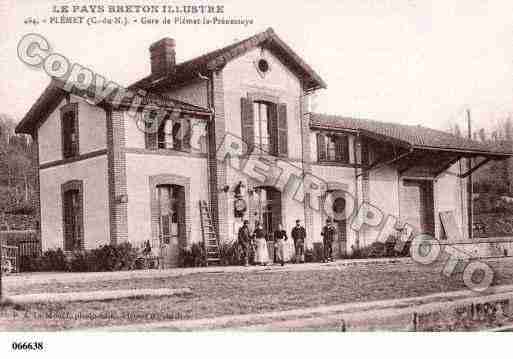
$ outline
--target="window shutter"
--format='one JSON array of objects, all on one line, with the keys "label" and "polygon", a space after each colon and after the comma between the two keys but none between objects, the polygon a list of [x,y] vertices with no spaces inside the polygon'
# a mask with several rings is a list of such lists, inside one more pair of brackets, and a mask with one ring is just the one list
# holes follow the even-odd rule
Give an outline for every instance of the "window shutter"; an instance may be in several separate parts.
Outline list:
[{"label": "window shutter", "polygon": [[67,112],[63,117],[62,123],[63,143],[63,154],[65,158],[66,158],[72,155],[71,150],[72,143],[71,139],[72,125],[72,120],[68,114]]},{"label": "window shutter", "polygon": [[242,139],[247,147],[247,155],[253,151],[254,143],[254,124],[253,103],[250,99],[246,98],[241,98],[241,123]]},{"label": "window shutter", "polygon": [[151,113],[147,112],[143,112],[138,115],[141,116],[141,121],[144,126],[145,130],[144,134],[145,138],[145,149],[158,149],[159,134],[158,134],[160,126],[162,123],[156,119],[152,118]]},{"label": "window shutter", "polygon": [[287,107],[285,103],[281,103],[277,105],[278,109],[277,123],[278,131],[278,156],[288,156],[288,148],[287,113]]},{"label": "window shutter", "polygon": [[348,163],[349,161],[349,152],[348,137],[344,135],[337,135],[336,138],[335,142],[336,148],[336,161],[338,161],[344,163]]},{"label": "window shutter", "polygon": [[183,118],[181,122],[182,142],[182,150],[189,152],[191,151],[191,126],[190,119],[186,118]]},{"label": "window shutter", "polygon": [[61,108],[61,137],[62,152],[63,158],[66,158],[78,155],[79,153],[79,143],[78,112],[78,108],[76,103],[71,103],[66,105]]},{"label": "window shutter", "polygon": [[278,104],[269,104],[268,109],[268,123],[270,138],[270,151],[272,155],[279,155],[279,141],[278,118]]},{"label": "window shutter", "polygon": [[326,153],[325,138],[324,134],[320,133],[317,133],[317,149],[318,161],[322,161],[326,159]]}]

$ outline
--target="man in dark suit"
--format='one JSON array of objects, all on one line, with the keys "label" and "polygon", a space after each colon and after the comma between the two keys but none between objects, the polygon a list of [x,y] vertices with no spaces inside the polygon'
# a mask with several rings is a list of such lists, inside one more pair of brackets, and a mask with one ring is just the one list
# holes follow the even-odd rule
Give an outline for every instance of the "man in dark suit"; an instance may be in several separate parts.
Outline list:
[{"label": "man in dark suit", "polygon": [[274,232],[275,250],[275,261],[280,262],[282,267],[283,265],[284,267],[285,260],[286,242],[288,237],[287,236],[286,230],[284,230],[282,225],[281,222],[278,226],[278,229]]},{"label": "man in dark suit", "polygon": [[305,229],[301,224],[299,219],[297,219],[296,222],[296,226],[292,229],[291,233],[291,237],[292,237],[294,241],[296,258],[296,262],[304,263],[304,250],[306,234],[306,230]]},{"label": "man in dark suit", "polygon": [[336,230],[331,219],[328,218],[325,225],[322,230],[321,235],[323,238],[323,245],[324,249],[323,258],[323,262],[333,261],[333,251],[332,246],[335,239]]},{"label": "man in dark suit", "polygon": [[248,266],[249,264],[249,259],[251,244],[251,235],[249,227],[249,222],[248,220],[244,220],[243,225],[239,228],[238,235],[238,240],[239,244],[242,249],[243,260],[244,266]]}]

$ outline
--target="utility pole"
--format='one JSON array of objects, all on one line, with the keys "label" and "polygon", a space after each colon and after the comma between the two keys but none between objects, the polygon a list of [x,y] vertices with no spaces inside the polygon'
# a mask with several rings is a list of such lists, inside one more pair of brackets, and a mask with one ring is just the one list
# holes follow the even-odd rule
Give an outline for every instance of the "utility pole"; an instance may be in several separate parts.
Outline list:
[{"label": "utility pole", "polygon": [[[467,183],[467,202],[468,224],[468,233],[469,239],[473,239],[473,224],[474,220],[473,215],[473,185],[472,174],[469,173]],[[470,108],[466,110],[467,115],[468,138],[472,140],[472,132],[471,121]],[[470,170],[472,167],[472,160],[469,156],[467,159],[467,170]]]}]

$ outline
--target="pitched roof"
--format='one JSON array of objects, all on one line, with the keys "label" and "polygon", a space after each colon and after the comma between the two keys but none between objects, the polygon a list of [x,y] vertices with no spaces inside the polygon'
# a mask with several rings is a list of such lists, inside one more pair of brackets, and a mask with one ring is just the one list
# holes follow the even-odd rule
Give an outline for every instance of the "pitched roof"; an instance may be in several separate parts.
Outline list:
[{"label": "pitched roof", "polygon": [[296,74],[305,80],[306,89],[327,88],[326,84],[314,70],[307,64],[282,40],[278,37],[272,28],[269,28],[265,31],[243,40],[205,54],[190,60],[175,65],[173,73],[161,78],[156,78],[150,75],[132,84],[129,88],[142,88],[144,89],[157,87],[166,84],[180,84],[192,79],[198,77],[198,73],[202,73],[220,68],[228,62],[252,49],[261,46],[268,48]]},{"label": "pitched roof", "polygon": [[[84,98],[86,100],[95,98],[95,93],[102,93],[100,92],[95,92],[93,87],[86,90],[79,90],[76,86],[72,86],[69,91],[64,88],[65,82],[57,79],[53,79],[16,127],[15,131],[18,133],[25,133],[30,134],[39,123],[44,122],[50,113],[55,109],[68,93]],[[164,96],[159,94],[149,92],[143,97],[139,106],[152,105],[160,107],[169,110],[177,109],[181,112],[195,114],[202,116],[207,116],[211,114],[208,109]],[[115,96],[116,92],[113,92],[97,105],[108,105],[117,108],[127,108],[131,107],[133,98],[123,97],[121,103],[115,100]]]},{"label": "pitched roof", "polygon": [[513,149],[498,144],[484,143],[465,138],[459,137],[446,132],[421,126],[408,125],[347,117],[314,113],[310,113],[310,126],[314,128],[360,132],[364,134],[368,134],[390,139],[414,148],[440,150],[469,153],[470,154],[487,154],[499,156],[509,156],[513,155]]}]

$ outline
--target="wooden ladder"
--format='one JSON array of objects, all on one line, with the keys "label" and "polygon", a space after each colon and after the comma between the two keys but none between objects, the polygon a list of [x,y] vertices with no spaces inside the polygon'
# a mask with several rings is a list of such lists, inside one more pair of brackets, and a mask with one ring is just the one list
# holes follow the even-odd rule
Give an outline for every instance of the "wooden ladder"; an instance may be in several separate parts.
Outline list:
[{"label": "wooden ladder", "polygon": [[200,200],[199,202],[202,237],[204,245],[205,251],[205,262],[207,266],[211,264],[220,262],[220,256],[219,241],[213,224],[208,205],[206,201]]}]

